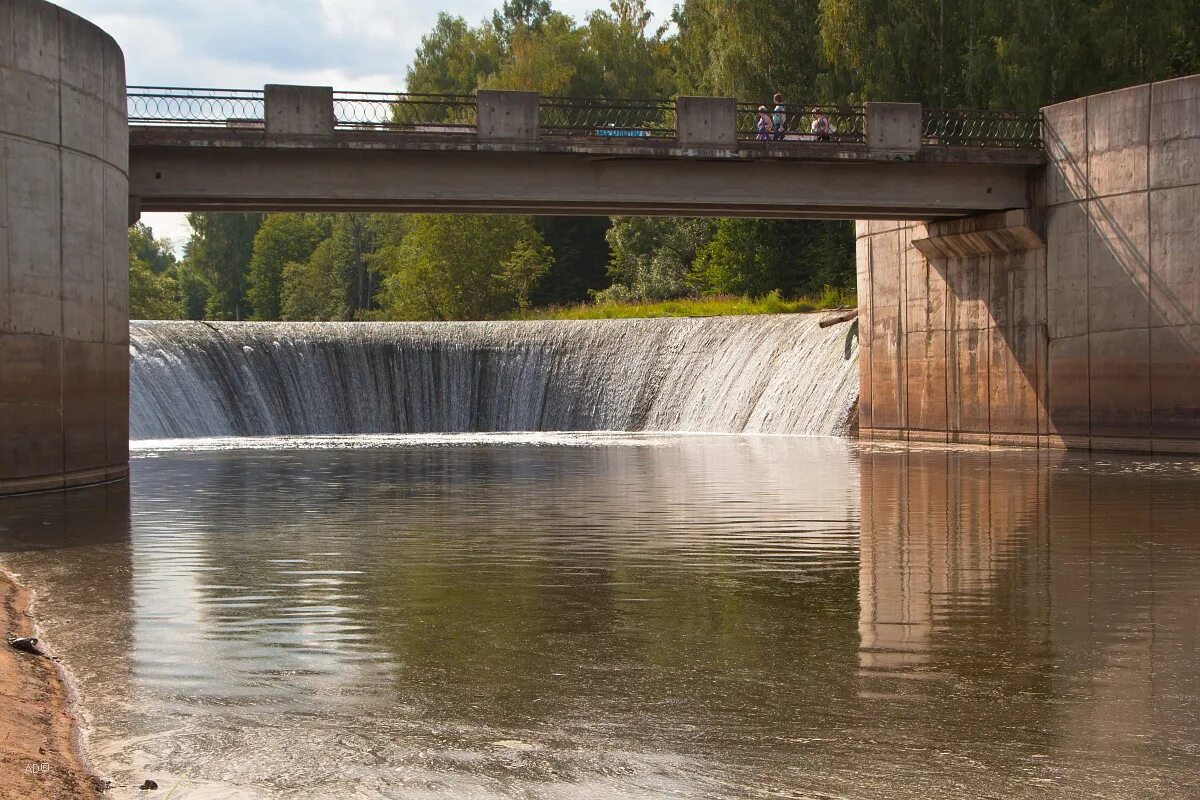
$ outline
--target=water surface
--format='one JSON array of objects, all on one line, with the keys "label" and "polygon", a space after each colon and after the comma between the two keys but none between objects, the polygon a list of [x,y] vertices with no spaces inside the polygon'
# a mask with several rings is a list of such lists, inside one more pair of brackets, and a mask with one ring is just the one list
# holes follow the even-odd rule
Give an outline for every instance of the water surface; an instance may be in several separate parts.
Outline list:
[{"label": "water surface", "polygon": [[124,788],[153,776],[176,799],[206,797],[659,798],[1190,797],[1200,793],[1196,731],[1200,721],[1200,476],[1194,463],[1007,451],[910,450],[800,437],[545,435],[424,437],[147,443],[134,454],[131,484],[6,500],[0,510],[3,560],[39,592],[40,622],[80,683],[95,762]]}]

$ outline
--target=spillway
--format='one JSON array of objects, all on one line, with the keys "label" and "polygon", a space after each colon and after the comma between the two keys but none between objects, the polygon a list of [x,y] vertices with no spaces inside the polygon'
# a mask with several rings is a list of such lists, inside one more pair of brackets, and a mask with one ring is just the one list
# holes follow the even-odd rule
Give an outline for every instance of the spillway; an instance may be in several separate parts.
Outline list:
[{"label": "spillway", "polygon": [[843,433],[858,392],[857,342],[845,324],[820,329],[817,315],[614,320],[417,323],[131,322],[131,439],[268,435],[529,431],[654,431],[834,435]]}]

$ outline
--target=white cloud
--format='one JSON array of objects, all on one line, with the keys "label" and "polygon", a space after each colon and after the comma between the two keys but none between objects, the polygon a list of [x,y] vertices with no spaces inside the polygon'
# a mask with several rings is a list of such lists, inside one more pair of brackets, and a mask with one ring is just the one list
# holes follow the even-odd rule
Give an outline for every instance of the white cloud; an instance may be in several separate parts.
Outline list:
[{"label": "white cloud", "polygon": [[[459,15],[477,23],[501,4],[501,0],[444,0],[441,6],[419,0],[177,0],[167,3],[156,0],[58,0],[59,4],[109,30],[125,51],[129,83],[142,84],[250,88],[274,81],[303,82],[320,78],[347,90],[402,86],[405,71],[424,33],[431,29],[440,10]],[[609,5],[603,0],[557,0],[555,7],[582,20],[591,10]],[[675,0],[649,0],[658,20],[668,19]]]}]

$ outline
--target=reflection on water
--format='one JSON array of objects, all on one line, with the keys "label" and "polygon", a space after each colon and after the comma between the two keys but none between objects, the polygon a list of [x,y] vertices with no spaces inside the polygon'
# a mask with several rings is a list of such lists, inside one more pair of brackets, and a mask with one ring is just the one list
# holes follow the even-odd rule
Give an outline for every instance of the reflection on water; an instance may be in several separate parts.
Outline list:
[{"label": "reflection on water", "polygon": [[908,450],[802,438],[595,436],[486,441],[414,440],[363,447],[187,450],[163,445],[134,460],[132,485],[8,500],[0,509],[3,560],[41,592],[38,615],[80,682],[97,762],[126,787],[152,776],[176,797],[896,797],[1187,797],[1200,791],[1194,730],[1200,721],[1199,475],[1192,464],[1088,459],[1025,451]]}]

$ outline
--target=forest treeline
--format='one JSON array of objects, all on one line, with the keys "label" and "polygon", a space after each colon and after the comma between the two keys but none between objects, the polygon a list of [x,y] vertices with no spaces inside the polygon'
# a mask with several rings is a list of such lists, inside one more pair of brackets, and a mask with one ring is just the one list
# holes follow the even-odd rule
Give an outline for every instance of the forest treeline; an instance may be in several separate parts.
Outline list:
[{"label": "forest treeline", "polygon": [[[670,97],[680,94],[720,95],[767,103],[780,91],[794,109],[813,102],[914,101],[937,107],[1028,109],[1114,88],[1200,72],[1200,1],[1183,0],[687,0],[677,5],[670,20],[655,20],[641,0],[616,0],[579,21],[554,9],[551,0],[508,0],[489,17],[476,23],[443,13],[425,36],[407,73],[407,92],[469,94],[481,88],[537,90],[544,95],[591,97]],[[541,306],[612,300],[646,301],[711,294],[794,296],[854,285],[853,225],[845,222],[732,219],[540,217],[453,215],[196,213],[188,216],[192,232],[180,260],[142,224],[130,229],[130,293],[133,318],[336,320],[351,319],[460,319],[501,317]],[[766,183],[764,200],[781,189]],[[786,190],[820,192],[819,185]]]}]

